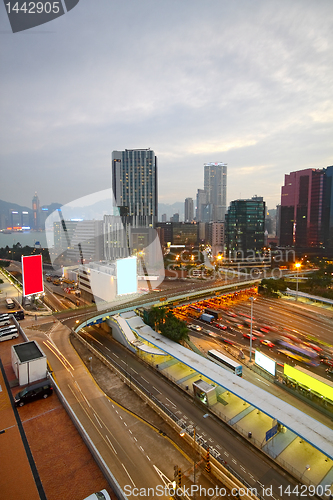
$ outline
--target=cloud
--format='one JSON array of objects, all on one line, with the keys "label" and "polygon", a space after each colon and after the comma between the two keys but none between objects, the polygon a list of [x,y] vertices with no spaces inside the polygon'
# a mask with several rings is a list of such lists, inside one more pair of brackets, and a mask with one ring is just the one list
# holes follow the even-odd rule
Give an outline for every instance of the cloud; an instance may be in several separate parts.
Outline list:
[{"label": "cloud", "polygon": [[[286,1],[222,2],[218,0],[179,2],[173,0],[157,3],[151,0],[119,2],[99,0],[97,9],[94,2],[80,2],[72,12],[47,25],[48,33],[2,34],[1,65],[2,69],[1,140],[0,160],[2,168],[16,173],[15,183],[9,178],[3,180],[3,196],[10,201],[29,203],[36,189],[44,203],[55,201],[65,202],[104,188],[110,181],[110,156],[113,149],[151,147],[158,156],[160,197],[169,202],[180,201],[187,196],[194,197],[197,189],[203,187],[203,162],[222,161],[229,165],[228,191],[230,200],[241,191],[252,192],[260,187],[261,193],[277,203],[284,174],[295,169],[331,164],[332,110],[332,44],[331,2]],[[239,186],[238,177],[231,172],[238,172],[244,180],[244,187]],[[0,29],[6,31],[4,15]]]}]

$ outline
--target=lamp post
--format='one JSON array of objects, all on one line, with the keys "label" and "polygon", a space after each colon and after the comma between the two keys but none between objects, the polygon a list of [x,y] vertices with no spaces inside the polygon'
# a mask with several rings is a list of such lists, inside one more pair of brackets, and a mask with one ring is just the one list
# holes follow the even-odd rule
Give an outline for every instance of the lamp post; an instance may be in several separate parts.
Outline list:
[{"label": "lamp post", "polygon": [[[193,427],[193,440],[194,456],[193,463],[194,461],[193,474],[193,483],[195,486],[196,482],[196,428],[198,424],[195,424],[191,427]],[[184,437],[186,433],[186,429],[180,433],[180,436]],[[196,498],[195,487],[194,489],[194,493],[193,498]]]},{"label": "lamp post", "polygon": [[254,297],[250,297],[251,305],[251,312],[250,329],[250,363],[252,360],[252,340],[253,322],[253,303],[255,299]]},{"label": "lamp post", "polygon": [[301,480],[305,472],[309,471],[311,469],[310,465],[306,465],[306,466],[300,478]]},{"label": "lamp post", "polygon": [[298,299],[298,284],[299,270],[301,266],[301,264],[302,263],[299,262],[295,263],[296,273],[296,302]]}]

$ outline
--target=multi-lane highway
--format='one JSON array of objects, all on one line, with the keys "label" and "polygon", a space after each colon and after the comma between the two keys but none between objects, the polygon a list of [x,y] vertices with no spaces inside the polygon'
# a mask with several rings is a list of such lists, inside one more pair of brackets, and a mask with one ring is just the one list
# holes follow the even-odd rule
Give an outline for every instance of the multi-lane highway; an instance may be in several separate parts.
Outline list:
[{"label": "multi-lane highway", "polygon": [[253,448],[223,423],[212,417],[207,419],[203,418],[205,411],[194,404],[192,400],[181,391],[155,371],[141,362],[137,357],[133,355],[97,327],[89,327],[81,333],[89,342],[107,358],[128,371],[133,382],[138,381],[141,386],[172,412],[183,425],[196,425],[197,438],[202,437],[210,446],[218,451],[226,462],[242,477],[247,481],[251,487],[256,487],[259,493],[265,488],[272,486],[274,498],[282,498],[279,492],[279,485],[285,488],[290,484],[298,484],[292,480],[268,459],[257,450]]}]

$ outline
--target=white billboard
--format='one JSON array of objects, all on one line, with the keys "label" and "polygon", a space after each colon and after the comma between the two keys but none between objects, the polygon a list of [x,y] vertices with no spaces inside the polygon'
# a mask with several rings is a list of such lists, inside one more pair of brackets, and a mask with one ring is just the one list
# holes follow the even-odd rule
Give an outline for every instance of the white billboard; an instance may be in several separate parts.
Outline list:
[{"label": "white billboard", "polygon": [[276,363],[275,361],[264,354],[262,352],[255,350],[255,363],[262,368],[274,376],[275,376],[276,370]]},{"label": "white billboard", "polygon": [[126,294],[135,293],[138,291],[137,278],[137,257],[130,257],[128,258],[120,259],[116,261],[117,285],[117,295],[122,295]]}]

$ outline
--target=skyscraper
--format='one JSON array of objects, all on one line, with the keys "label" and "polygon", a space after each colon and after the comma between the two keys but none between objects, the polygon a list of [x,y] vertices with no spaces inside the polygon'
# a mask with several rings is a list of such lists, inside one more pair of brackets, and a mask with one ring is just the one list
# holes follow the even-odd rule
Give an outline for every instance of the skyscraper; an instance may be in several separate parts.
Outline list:
[{"label": "skyscraper", "polygon": [[121,217],[126,217],[127,222],[133,227],[155,227],[157,220],[158,206],[157,183],[157,159],[153,151],[149,149],[139,149],[127,150],[121,151],[112,151],[112,187],[117,207],[119,207],[119,213]]},{"label": "skyscraper", "polygon": [[298,248],[321,247],[329,243],[330,237],[330,225],[333,230],[333,219],[330,215],[333,205],[332,176],[333,166],[326,169],[306,169],[298,171],[285,175],[285,182],[281,190],[280,236],[280,246],[293,246]]},{"label": "skyscraper", "polygon": [[35,192],[35,194],[32,200],[33,220],[33,229],[37,230],[38,228],[39,230],[39,218],[40,204],[37,192]]},{"label": "skyscraper", "polygon": [[227,185],[227,164],[223,163],[204,163],[204,189],[207,194],[207,204],[213,205],[210,210],[211,216],[210,220],[219,221],[224,221],[227,205],[226,195]]},{"label": "skyscraper", "polygon": [[248,258],[253,258],[256,254],[261,253],[264,246],[265,203],[262,197],[255,196],[251,199],[241,200],[236,200],[232,201],[225,219],[225,238],[228,257],[234,260]]},{"label": "skyscraper", "polygon": [[191,198],[186,198],[185,201],[185,222],[191,222],[193,219],[194,214],[193,207],[193,199]]},{"label": "skyscraper", "polygon": [[204,211],[207,204],[207,195],[206,191],[202,189],[198,189],[197,193],[196,206],[196,221],[199,222],[204,221]]}]

